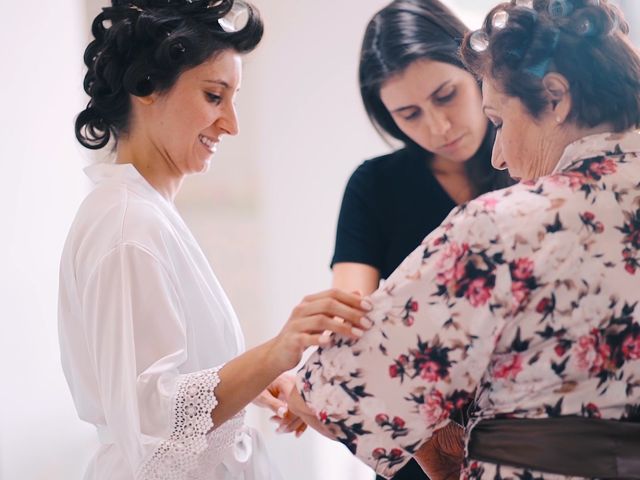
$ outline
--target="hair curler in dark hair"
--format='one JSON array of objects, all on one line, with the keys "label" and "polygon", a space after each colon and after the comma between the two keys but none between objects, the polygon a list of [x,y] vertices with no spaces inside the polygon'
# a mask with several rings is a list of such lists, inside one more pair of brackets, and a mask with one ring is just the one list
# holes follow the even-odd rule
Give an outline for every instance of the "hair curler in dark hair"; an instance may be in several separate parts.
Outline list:
[{"label": "hair curler in dark hair", "polygon": [[[623,131],[640,125],[640,57],[628,38],[629,27],[619,9],[605,0],[534,0],[532,8],[519,7],[514,2],[498,5],[486,17],[481,34],[486,35],[486,46],[474,49],[474,37],[478,38],[477,32],[467,35],[462,46],[462,55],[467,66],[479,76],[491,78],[506,94],[520,99],[533,117],[538,119],[549,103],[542,79],[548,72],[558,72],[569,81],[572,101],[571,120],[581,127],[590,127],[610,123],[615,131]],[[508,18],[503,28],[493,28],[494,18],[499,14]]]},{"label": "hair curler in dark hair", "polygon": [[[75,123],[76,138],[85,148],[102,149],[113,139],[117,140],[127,132],[131,107],[130,95],[144,96],[169,90],[175,83],[181,73],[202,63],[225,50],[232,50],[242,54],[252,51],[262,39],[263,24],[258,12],[252,5],[241,0],[115,0],[93,20],[92,29],[94,39],[85,50],[84,61],[88,69],[84,81],[84,89],[90,98],[88,105],[77,117]],[[242,27],[237,29],[229,15],[237,16],[239,10],[247,19]]]}]

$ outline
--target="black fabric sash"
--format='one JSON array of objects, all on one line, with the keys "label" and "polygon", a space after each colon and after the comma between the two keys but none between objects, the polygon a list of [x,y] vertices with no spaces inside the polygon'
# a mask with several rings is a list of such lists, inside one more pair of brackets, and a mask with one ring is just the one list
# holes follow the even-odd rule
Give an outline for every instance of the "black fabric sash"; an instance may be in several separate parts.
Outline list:
[{"label": "black fabric sash", "polygon": [[482,420],[470,431],[468,445],[468,456],[472,459],[550,473],[590,478],[609,479],[640,479],[640,423],[567,416],[554,418],[534,419],[502,419]]}]

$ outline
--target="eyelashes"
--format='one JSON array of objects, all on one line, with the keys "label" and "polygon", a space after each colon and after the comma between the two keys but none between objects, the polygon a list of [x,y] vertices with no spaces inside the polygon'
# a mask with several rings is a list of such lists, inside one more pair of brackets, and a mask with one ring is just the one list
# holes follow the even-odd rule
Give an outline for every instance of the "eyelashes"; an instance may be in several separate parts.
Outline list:
[{"label": "eyelashes", "polygon": [[222,102],[222,97],[219,95],[208,92],[205,92],[205,96],[207,100],[211,103],[218,105]]},{"label": "eyelashes", "polygon": [[439,97],[435,98],[435,101],[440,104],[445,104],[449,102],[455,98],[457,92],[454,88],[451,92],[446,95]]}]

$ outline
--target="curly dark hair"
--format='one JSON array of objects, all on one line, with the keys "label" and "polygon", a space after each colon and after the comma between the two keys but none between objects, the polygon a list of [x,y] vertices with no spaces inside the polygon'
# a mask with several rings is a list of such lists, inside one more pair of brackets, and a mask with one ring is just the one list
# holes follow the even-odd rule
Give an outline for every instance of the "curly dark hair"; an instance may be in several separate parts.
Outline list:
[{"label": "curly dark hair", "polygon": [[[459,53],[460,45],[468,29],[462,21],[448,8],[438,0],[394,0],[374,15],[366,28],[360,54],[359,75],[360,91],[364,106],[370,121],[383,138],[389,136],[402,142],[408,149],[430,158],[432,154],[418,145],[399,128],[380,98],[381,87],[390,78],[403,72],[416,61],[426,59],[450,64],[466,70]],[[473,185],[476,195],[509,185],[511,181],[506,173],[492,169],[490,161],[495,132],[493,126],[489,125],[484,139],[478,151],[464,166]]]},{"label": "curly dark hair", "polygon": [[[534,118],[539,118],[550,103],[542,79],[547,72],[555,72],[564,76],[570,84],[572,107],[569,118],[578,126],[589,127],[611,123],[617,132],[640,126],[640,58],[628,38],[629,28],[620,10],[606,0],[534,0],[532,8],[517,6],[514,1],[498,5],[486,16],[483,29],[488,39],[488,48],[480,53],[471,47],[472,35],[467,34],[462,46],[462,56],[468,68],[479,76],[492,79],[503,93],[519,99]],[[502,10],[509,16],[504,28],[495,28],[493,24],[494,15]]]},{"label": "curly dark hair", "polygon": [[85,50],[84,61],[88,69],[84,81],[84,89],[90,98],[88,105],[76,118],[75,127],[76,138],[85,148],[98,149],[105,147],[113,137],[117,143],[121,135],[128,132],[132,96],[146,96],[154,92],[165,92],[173,86],[181,73],[202,63],[225,50],[232,50],[242,54],[252,51],[262,39],[263,24],[257,10],[249,4],[243,3],[247,7],[248,19],[244,28],[234,32],[226,32],[218,22],[233,8],[234,0],[168,0],[159,1],[147,0],[113,0],[111,6],[104,9],[93,21],[92,32],[95,38]]}]

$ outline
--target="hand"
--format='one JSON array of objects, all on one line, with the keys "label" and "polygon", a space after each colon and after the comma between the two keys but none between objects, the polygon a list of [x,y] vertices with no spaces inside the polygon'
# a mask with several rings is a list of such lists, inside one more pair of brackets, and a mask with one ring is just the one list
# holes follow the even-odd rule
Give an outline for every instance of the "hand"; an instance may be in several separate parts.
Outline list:
[{"label": "hand", "polygon": [[292,314],[280,333],[271,341],[270,360],[282,371],[287,371],[295,367],[299,362],[305,349],[311,346],[326,346],[332,340],[322,332],[329,331],[354,339],[361,337],[365,329],[371,328],[371,322],[362,316],[372,308],[361,296],[344,292],[336,289],[326,291],[305,297],[301,303],[293,309]]},{"label": "hand", "polygon": [[421,447],[414,457],[431,480],[458,480],[461,468],[464,458],[464,440],[463,442],[464,429],[459,425],[454,422],[451,422],[444,427],[436,431],[430,440]]},{"label": "hand", "polygon": [[281,375],[275,380],[255,399],[253,403],[261,407],[271,410],[274,414],[270,419],[278,423],[278,427],[276,431],[279,433],[288,433],[295,432],[296,437],[300,437],[307,427],[306,423],[297,415],[290,411],[288,407],[288,395],[295,387],[295,376],[287,373]]}]

